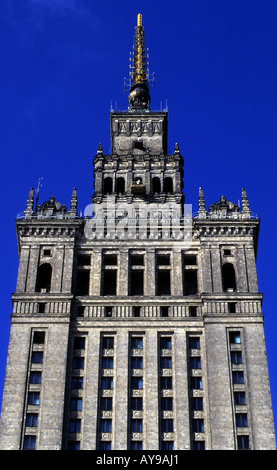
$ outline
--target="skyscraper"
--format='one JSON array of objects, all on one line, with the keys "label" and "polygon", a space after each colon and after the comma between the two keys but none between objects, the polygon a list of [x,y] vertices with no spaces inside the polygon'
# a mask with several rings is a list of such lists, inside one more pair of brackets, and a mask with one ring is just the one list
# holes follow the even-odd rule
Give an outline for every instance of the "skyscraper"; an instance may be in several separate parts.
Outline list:
[{"label": "skyscraper", "polygon": [[16,291],[13,295],[10,340],[1,418],[0,449],[38,449],[49,450],[72,449],[129,450],[276,449],[263,326],[262,295],[258,290],[256,267],[259,219],[252,215],[245,189],[241,192],[241,208],[221,196],[218,201],[206,208],[203,189],[199,189],[198,211],[194,214],[182,195],[183,161],[177,142],[173,154],[167,154],[167,111],[150,111],[149,76],[141,15],[138,15],[130,71],[128,109],[123,112],[110,112],[111,155],[104,155],[101,143],[94,159],[94,195],[84,217],[79,217],[77,209],[77,192],[74,187],[69,211],[52,197],[42,204],[35,204],[34,191],[30,190],[24,217],[15,220],[20,260]]}]

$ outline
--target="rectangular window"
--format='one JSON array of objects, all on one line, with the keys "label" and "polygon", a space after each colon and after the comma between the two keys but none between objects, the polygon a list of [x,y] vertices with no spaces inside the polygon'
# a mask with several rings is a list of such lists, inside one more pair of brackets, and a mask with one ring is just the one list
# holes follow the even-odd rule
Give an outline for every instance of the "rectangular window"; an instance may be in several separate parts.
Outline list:
[{"label": "rectangular window", "polygon": [[202,433],[204,432],[204,420],[202,419],[193,419],[192,422],[192,428],[193,432]]},{"label": "rectangular window", "polygon": [[37,371],[32,371],[30,374],[30,380],[29,378],[30,384],[40,384],[41,382],[41,372]]},{"label": "rectangular window", "polygon": [[167,398],[162,398],[161,401],[161,409],[164,410],[169,411],[173,410],[173,399],[170,397],[165,397]]},{"label": "rectangular window", "polygon": [[192,397],[191,404],[192,410],[195,411],[202,411],[203,409],[203,398],[201,397]]},{"label": "rectangular window", "polygon": [[184,296],[195,295],[198,293],[197,276],[197,271],[195,270],[184,270],[183,283],[183,292]]},{"label": "rectangular window", "polygon": [[113,369],[113,357],[103,357],[102,360],[102,368],[105,369]]},{"label": "rectangular window", "polygon": [[238,449],[241,450],[248,450],[250,449],[249,440],[249,436],[245,435],[242,435],[237,437]]},{"label": "rectangular window", "polygon": [[144,271],[142,270],[131,270],[130,277],[130,291],[129,295],[143,295],[144,293]]},{"label": "rectangular window", "polygon": [[237,413],[236,416],[236,426],[239,427],[247,427],[248,425],[247,414],[245,413]]},{"label": "rectangular window", "polygon": [[26,417],[26,427],[37,427],[38,421],[38,414],[36,413],[28,413]]},{"label": "rectangular window", "polygon": [[160,313],[161,317],[168,317],[169,309],[169,307],[167,306],[161,306],[160,309]]},{"label": "rectangular window", "polygon": [[84,369],[84,358],[79,356],[78,356],[73,358],[73,362],[72,365],[73,369]]},{"label": "rectangular window", "polygon": [[137,337],[133,336],[131,339],[131,348],[134,349],[143,349],[143,338],[141,337]]},{"label": "rectangular window", "polygon": [[111,433],[112,431],[112,420],[110,419],[101,419],[100,422],[100,432],[105,433]]},{"label": "rectangular window", "polygon": [[69,424],[69,432],[72,433],[77,433],[81,432],[81,420],[79,419],[70,419]]},{"label": "rectangular window", "polygon": [[45,338],[45,332],[37,331],[35,331],[33,337],[33,344],[44,344]]},{"label": "rectangular window", "polygon": [[143,402],[142,398],[138,397],[139,398],[131,398],[131,410],[138,411],[143,409]]},{"label": "rectangular window", "polygon": [[132,314],[133,312],[133,317],[140,317],[141,311],[141,307],[135,306],[134,305],[133,310]]},{"label": "rectangular window", "polygon": [[79,389],[79,390],[83,389],[83,377],[72,377],[71,382],[71,389]]},{"label": "rectangular window", "polygon": [[131,368],[134,369],[142,369],[143,367],[143,358],[141,357],[132,357],[131,360]]},{"label": "rectangular window", "polygon": [[174,450],[174,441],[162,441],[161,446],[161,450]]},{"label": "rectangular window", "polygon": [[40,401],[40,393],[38,392],[29,392],[28,395],[28,405],[39,405]]},{"label": "rectangular window", "polygon": [[193,441],[193,450],[205,450],[205,441]]},{"label": "rectangular window", "polygon": [[43,363],[43,352],[38,351],[34,351],[33,353],[32,351],[31,362],[34,364],[39,364]]},{"label": "rectangular window", "polygon": [[74,339],[74,349],[85,349],[85,338],[83,337],[76,336]]},{"label": "rectangular window", "polygon": [[112,398],[101,398],[100,403],[100,409],[104,411],[111,411],[112,409]]},{"label": "rectangular window", "polygon": [[203,388],[202,381],[202,377],[196,376],[198,377],[190,377],[190,387],[191,389],[202,390]]},{"label": "rectangular window", "polygon": [[171,337],[167,337],[161,336],[160,339],[160,348],[163,349],[171,349],[172,347],[172,341]]},{"label": "rectangular window", "polygon": [[228,313],[236,313],[236,302],[228,302]]},{"label": "rectangular window", "polygon": [[161,424],[161,428],[162,432],[166,433],[175,431],[174,430],[173,427],[173,420],[171,419],[162,419]]},{"label": "rectangular window", "polygon": [[170,255],[168,254],[158,254],[157,257],[157,263],[159,266],[164,265],[165,265],[169,266],[170,264]]},{"label": "rectangular window", "polygon": [[144,264],[144,256],[141,254],[136,254],[132,253],[130,256],[130,262],[131,266],[143,266]]},{"label": "rectangular window", "polygon": [[142,419],[132,419],[131,422],[131,432],[137,433],[137,432],[141,433],[143,430],[143,426]]},{"label": "rectangular window", "polygon": [[39,302],[41,303],[38,303],[38,313],[45,313],[45,311],[46,303],[42,302],[44,303]]},{"label": "rectangular window", "polygon": [[158,296],[165,295],[169,295],[171,294],[170,277],[170,270],[158,270],[157,275],[157,294]]},{"label": "rectangular window", "polygon": [[103,377],[101,380],[101,388],[104,389],[112,390],[113,388],[113,378],[111,377]]},{"label": "rectangular window", "polygon": [[117,264],[117,254],[110,254],[106,253],[105,255],[104,253],[104,265],[107,266],[107,265],[112,266],[116,266]]},{"label": "rectangular window", "polygon": [[166,357],[161,357],[160,360],[160,365],[161,369],[171,369],[172,367],[172,358],[170,357],[164,356]]},{"label": "rectangular window", "polygon": [[36,447],[36,436],[27,436],[27,434],[24,438],[24,442],[23,447],[24,450],[34,450]]},{"label": "rectangular window", "polygon": [[185,254],[183,257],[183,265],[186,266],[192,266],[197,265],[197,256],[195,255],[189,254]]},{"label": "rectangular window", "polygon": [[246,399],[245,392],[234,392],[234,399],[235,405],[245,405],[246,403]]},{"label": "rectangular window", "polygon": [[142,441],[131,441],[130,446],[130,450],[142,450],[143,448]]},{"label": "rectangular window", "polygon": [[73,411],[81,411],[82,409],[82,398],[72,397],[70,403],[70,410]]},{"label": "rectangular window", "polygon": [[68,450],[80,450],[80,442],[78,441],[69,441],[68,444]]},{"label": "rectangular window", "polygon": [[103,349],[113,349],[114,347],[114,337],[112,337],[104,336],[103,339]]},{"label": "rectangular window", "polygon": [[201,358],[199,357],[193,356],[189,358],[189,363],[190,369],[201,369]]},{"label": "rectangular window", "polygon": [[239,344],[241,343],[240,332],[230,332],[230,336],[229,334],[230,339],[230,343],[233,344]]},{"label": "rectangular window", "polygon": [[78,259],[77,262],[78,266],[90,266],[91,262],[91,257],[90,255],[86,255],[82,254],[84,255],[78,255]]},{"label": "rectangular window", "polygon": [[103,274],[103,295],[116,295],[117,287],[117,270],[112,269],[114,270],[105,270]]},{"label": "rectangular window", "polygon": [[139,390],[143,389],[143,378],[141,377],[131,377],[131,389],[134,389]]},{"label": "rectangular window", "polygon": [[241,364],[242,362],[242,355],[240,351],[232,351],[231,354],[231,363],[234,364]]},{"label": "rectangular window", "polygon": [[233,382],[235,384],[243,384],[244,382],[244,376],[243,371],[234,371],[232,372]]},{"label": "rectangular window", "polygon": [[79,296],[84,296],[89,295],[89,286],[90,276],[90,272],[87,268],[87,270],[78,270],[77,272],[76,291],[76,295]]},{"label": "rectangular window", "polygon": [[172,388],[172,377],[161,377],[160,381],[161,389],[167,390],[171,390]]},{"label": "rectangular window", "polygon": [[190,336],[189,339],[189,348],[192,349],[200,349],[200,337],[196,337]]}]

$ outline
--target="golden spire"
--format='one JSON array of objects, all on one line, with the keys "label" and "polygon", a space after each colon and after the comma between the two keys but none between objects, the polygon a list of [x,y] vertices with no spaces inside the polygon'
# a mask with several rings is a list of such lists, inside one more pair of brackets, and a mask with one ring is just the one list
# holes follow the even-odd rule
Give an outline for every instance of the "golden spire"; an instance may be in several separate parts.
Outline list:
[{"label": "golden spire", "polygon": [[131,84],[147,84],[148,80],[148,74],[146,70],[146,63],[144,43],[144,29],[142,25],[142,15],[138,13],[137,20],[137,25],[135,28],[135,34],[133,50],[133,63],[131,66],[131,70],[130,74],[131,78]]}]

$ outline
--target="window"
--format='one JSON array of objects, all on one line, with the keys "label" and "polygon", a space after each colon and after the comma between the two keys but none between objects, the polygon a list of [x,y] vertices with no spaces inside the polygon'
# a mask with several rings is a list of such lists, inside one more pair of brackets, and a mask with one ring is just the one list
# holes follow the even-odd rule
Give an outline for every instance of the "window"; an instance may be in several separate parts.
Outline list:
[{"label": "window", "polygon": [[170,255],[168,254],[158,254],[157,257],[157,263],[159,266],[166,265],[164,266],[169,266],[170,264]]},{"label": "window", "polygon": [[32,351],[31,362],[31,363],[36,364],[41,364],[43,361],[43,352],[38,351],[34,351],[33,353]]},{"label": "window", "polygon": [[239,344],[241,343],[240,332],[230,332],[230,336],[229,334],[230,339],[230,343],[233,344]]},{"label": "window", "polygon": [[116,295],[117,281],[117,271],[115,270],[105,270],[103,276],[103,295]]},{"label": "window", "polygon": [[236,426],[239,427],[247,427],[248,425],[247,414],[245,413],[237,413],[236,416]]},{"label": "window", "polygon": [[157,295],[170,295],[171,291],[170,280],[170,270],[158,270],[157,275]]},{"label": "window", "polygon": [[173,427],[173,420],[171,419],[162,419],[161,424],[161,428],[162,432],[166,433],[175,431],[174,430]]},{"label": "window", "polygon": [[101,388],[104,389],[109,389],[109,390],[113,389],[113,378],[111,377],[103,377],[101,381]]},{"label": "window", "polygon": [[248,450],[250,449],[249,442],[249,436],[245,435],[242,435],[237,437],[238,449],[241,450]]},{"label": "window", "polygon": [[173,192],[173,182],[171,177],[166,177],[164,180],[164,191],[165,193],[169,193],[172,194]]},{"label": "window", "polygon": [[100,409],[103,411],[111,411],[112,409],[112,398],[101,398],[100,403]]},{"label": "window", "polygon": [[36,447],[36,436],[30,436],[26,435],[24,438],[24,442],[23,447],[24,450],[34,450]]},{"label": "window", "polygon": [[104,433],[108,432],[108,433],[112,432],[112,420],[110,419],[101,419],[100,422],[100,432]]},{"label": "window", "polygon": [[70,410],[73,411],[81,411],[82,409],[82,398],[74,397],[72,397],[70,403]]},{"label": "window", "polygon": [[190,377],[190,388],[192,389],[201,390],[203,389],[202,378],[202,377],[197,376],[195,377]]},{"label": "window", "polygon": [[167,398],[162,398],[161,401],[161,408],[162,410],[171,411],[173,408],[173,399],[170,397],[165,397]]},{"label": "window", "polygon": [[130,262],[131,266],[143,266],[144,264],[144,256],[142,254],[132,253],[130,256]]},{"label": "window", "polygon": [[35,331],[34,334],[33,339],[33,343],[36,344],[44,344],[45,336],[45,332]]},{"label": "window", "polygon": [[85,349],[85,339],[86,338],[77,336],[75,337],[74,338],[74,349]]},{"label": "window", "polygon": [[38,305],[38,313],[45,313],[45,311],[46,303],[43,303],[39,302]]},{"label": "window", "polygon": [[131,348],[134,349],[143,349],[143,338],[141,337],[132,337],[131,340]]},{"label": "window", "polygon": [[29,392],[28,395],[28,405],[39,405],[40,401],[40,393],[38,392]]},{"label": "window", "polygon": [[70,419],[69,424],[69,432],[72,433],[76,433],[81,432],[81,420],[79,419]]},{"label": "window", "polygon": [[228,302],[228,313],[236,313],[236,302]]},{"label": "window", "polygon": [[78,255],[78,257],[77,262],[78,266],[90,266],[91,262],[91,256],[89,255],[82,254]]},{"label": "window", "polygon": [[74,389],[79,390],[83,389],[83,377],[72,377],[71,384],[71,389]]},{"label": "window", "polygon": [[191,406],[193,411],[202,411],[203,409],[203,398],[201,397],[192,397]]},{"label": "window", "polygon": [[225,263],[222,267],[222,271],[223,291],[226,292],[235,292],[236,290],[236,283],[235,270],[233,264],[229,263]]},{"label": "window", "polygon": [[170,357],[161,357],[160,360],[160,365],[162,369],[171,369],[172,367],[172,358]]},{"label": "window", "polygon": [[197,270],[184,270],[184,278],[183,282],[184,282],[183,290],[184,292],[184,296],[195,295],[198,293],[197,276]]},{"label": "window", "polygon": [[29,378],[30,384],[40,384],[41,382],[41,372],[39,371],[32,371],[30,374],[30,380]]},{"label": "window", "polygon": [[113,186],[113,182],[111,177],[108,177],[104,178],[103,186],[103,190],[104,194],[108,194],[112,193]]},{"label": "window", "polygon": [[245,392],[234,392],[234,399],[235,405],[245,405],[246,403],[246,399]]},{"label": "window", "polygon": [[72,365],[73,369],[84,369],[84,358],[79,356],[78,356],[73,358],[73,362]]},{"label": "window", "polygon": [[143,427],[142,419],[132,419],[131,422],[131,432],[140,432],[141,434]]},{"label": "window", "polygon": [[171,337],[163,337],[163,335],[160,339],[160,348],[163,349],[171,349],[172,347],[172,342]]},{"label": "window", "polygon": [[233,382],[235,384],[243,384],[244,382],[244,376],[243,371],[234,371],[232,372]]},{"label": "window", "polygon": [[193,450],[205,450],[205,441],[193,441]]},{"label": "window", "polygon": [[134,398],[131,398],[131,410],[138,411],[143,409],[143,402],[142,398],[138,397]]},{"label": "window", "polygon": [[79,296],[84,296],[89,295],[90,272],[88,269],[86,270],[78,270],[77,272],[76,291],[76,295]]},{"label": "window", "polygon": [[186,266],[190,266],[197,265],[197,259],[196,255],[185,254],[183,257],[183,265]]},{"label": "window", "polygon": [[37,427],[38,423],[38,414],[36,413],[28,413],[26,417],[26,427]]},{"label": "window", "polygon": [[47,256],[47,257],[51,256],[51,250],[49,249],[44,249],[43,252],[43,256]]},{"label": "window", "polygon": [[113,307],[111,306],[105,306],[104,312],[104,316],[107,317],[112,317],[113,309]]},{"label": "window", "polygon": [[174,450],[174,442],[172,441],[162,441],[161,446],[161,450]]},{"label": "window", "polygon": [[172,389],[172,377],[161,377],[160,381],[161,385],[161,389],[170,390]]},{"label": "window", "polygon": [[114,347],[114,338],[112,337],[104,336],[103,339],[103,349],[113,349]]},{"label": "window", "polygon": [[131,368],[134,369],[142,369],[143,367],[143,358],[141,357],[132,357],[131,360]]},{"label": "window", "polygon": [[240,351],[232,351],[231,354],[231,363],[234,364],[241,364],[242,362],[242,355]]},{"label": "window", "polygon": [[161,306],[160,309],[160,313],[161,317],[168,317],[169,307],[167,306]]},{"label": "window", "polygon": [[104,265],[107,266],[116,266],[117,264],[117,254],[109,253],[105,253],[104,256]]},{"label": "window", "polygon": [[155,193],[160,193],[161,189],[161,187],[160,178],[158,177],[153,177],[152,180],[152,192]]},{"label": "window", "polygon": [[143,449],[142,442],[143,441],[131,441],[130,446],[130,450],[141,450]]},{"label": "window", "polygon": [[193,419],[192,422],[192,431],[197,433],[202,432],[200,433],[204,432],[204,420],[202,419]]},{"label": "window", "polygon": [[118,177],[116,181],[116,189],[118,194],[121,193],[125,193],[125,181],[123,177]]},{"label": "window", "polygon": [[36,288],[36,292],[50,292],[51,288],[52,268],[50,264],[48,263],[42,263],[38,268],[37,279]]},{"label": "window", "polygon": [[231,256],[231,250],[229,249],[224,249],[224,253],[223,251],[224,256]]},{"label": "window", "polygon": [[201,369],[201,358],[199,357],[193,356],[189,358],[189,364],[191,369]]},{"label": "window", "polygon": [[200,337],[194,337],[190,336],[189,339],[189,348],[192,349],[200,349]]},{"label": "window", "polygon": [[143,389],[143,378],[141,377],[131,377],[131,389],[135,389],[139,390]]},{"label": "window", "polygon": [[130,277],[130,291],[129,295],[143,295],[144,293],[144,271],[142,270],[131,270]]},{"label": "window", "polygon": [[189,306],[189,316],[192,317],[196,317],[197,315],[197,307],[195,306]]},{"label": "window", "polygon": [[99,444],[99,450],[111,450],[111,442],[109,441],[100,441]]},{"label": "window", "polygon": [[105,369],[113,369],[113,357],[103,357],[102,360],[102,368]]},{"label": "window", "polygon": [[68,450],[80,450],[80,442],[78,441],[69,441],[68,444]]}]

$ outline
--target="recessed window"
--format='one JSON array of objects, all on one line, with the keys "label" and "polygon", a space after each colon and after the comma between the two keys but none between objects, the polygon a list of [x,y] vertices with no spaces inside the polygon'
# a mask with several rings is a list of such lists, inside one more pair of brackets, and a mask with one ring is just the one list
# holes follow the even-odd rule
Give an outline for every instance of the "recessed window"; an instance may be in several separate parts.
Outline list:
[{"label": "recessed window", "polygon": [[236,302],[228,302],[228,313],[236,313]]},{"label": "recessed window", "polygon": [[189,306],[189,316],[192,317],[196,317],[197,315],[197,307],[195,306]]},{"label": "recessed window", "polygon": [[89,255],[82,254],[78,255],[77,265],[78,264],[80,266],[89,266],[91,263],[91,256]]},{"label": "recessed window", "polygon": [[133,317],[140,317],[141,311],[141,307],[135,306],[133,308]]},{"label": "recessed window", "polygon": [[51,255],[51,250],[49,249],[44,249],[43,252],[43,256],[45,256],[50,257]]},{"label": "recessed window", "polygon": [[39,302],[38,305],[38,313],[45,313],[45,311],[46,303]]},{"label": "recessed window", "polygon": [[160,365],[161,369],[171,369],[172,367],[172,358],[170,357],[164,356],[166,357],[161,357],[160,360]]},{"label": "recessed window", "polygon": [[233,344],[240,344],[241,342],[240,332],[230,332],[229,336],[230,338],[230,343]]},{"label": "recessed window", "polygon": [[231,256],[231,250],[229,249],[224,249],[224,253],[223,251],[224,256]]},{"label": "recessed window", "polygon": [[183,265],[186,266],[192,266],[197,265],[197,256],[192,254],[185,254],[183,257]]},{"label": "recessed window", "polygon": [[103,345],[102,343],[103,349],[113,349],[114,347],[114,337],[110,336],[104,336],[103,339]]},{"label": "recessed window", "polygon": [[160,380],[160,384],[162,391],[163,389],[166,390],[171,390],[172,388],[172,377],[164,377],[162,376]]},{"label": "recessed window", "polygon": [[104,390],[112,390],[113,388],[113,377],[103,377],[101,380],[101,388]]},{"label": "recessed window", "polygon": [[162,432],[166,433],[175,431],[174,430],[173,425],[173,420],[171,419],[162,419],[161,424],[161,428]]},{"label": "recessed window", "polygon": [[79,419],[70,419],[69,424],[69,432],[72,433],[77,433],[81,432],[81,420]]},{"label": "recessed window", "polygon": [[143,378],[141,377],[131,377],[131,389],[134,389],[139,390],[143,389]]},{"label": "recessed window", "polygon": [[108,433],[112,432],[112,420],[110,419],[101,419],[100,422],[100,432],[104,433]]},{"label": "recessed window", "polygon": [[43,352],[38,351],[34,351],[33,353],[32,351],[31,362],[31,363],[36,364],[42,364],[43,360]]},{"label": "recessed window", "polygon": [[70,410],[73,411],[81,411],[82,409],[82,398],[74,397],[70,399]]},{"label": "recessed window", "polygon": [[242,435],[237,437],[238,449],[241,450],[248,450],[250,449],[249,442],[249,436],[245,435]]},{"label": "recessed window", "polygon": [[79,356],[73,358],[72,367],[74,369],[84,369],[84,358]]},{"label": "recessed window", "polygon": [[240,351],[232,351],[231,354],[231,363],[234,364],[241,364],[242,362],[242,355]]},{"label": "recessed window", "polygon": [[131,339],[131,348],[134,349],[142,349],[143,347],[143,339],[144,338],[140,337],[133,336]]},{"label": "recessed window", "polygon": [[105,266],[110,265],[108,266],[113,265],[117,265],[117,255],[115,254],[111,254],[105,253],[104,256],[104,262]]},{"label": "recessed window", "polygon": [[190,336],[189,339],[189,348],[192,349],[200,349],[200,337],[195,336],[194,338],[194,336]]},{"label": "recessed window", "polygon": [[32,371],[30,374],[30,378],[29,380],[30,384],[40,384],[41,382],[41,372],[39,371]]},{"label": "recessed window", "polygon": [[74,349],[84,349],[85,347],[85,337],[77,336],[75,337],[74,338]]},{"label": "recessed window", "polygon": [[24,438],[24,442],[23,447],[24,450],[34,450],[36,447],[36,436],[30,436],[26,435]]},{"label": "recessed window", "polygon": [[80,296],[84,296],[89,295],[89,288],[90,276],[90,272],[87,268],[87,270],[78,270],[77,273],[76,291],[76,295]]},{"label": "recessed window", "polygon": [[35,331],[34,334],[33,339],[33,343],[36,344],[44,344],[45,338],[45,332],[37,331]]},{"label": "recessed window", "polygon": [[142,369],[143,367],[143,358],[141,357],[132,357],[131,360],[131,368],[134,369]]},{"label": "recessed window", "polygon": [[38,423],[38,414],[36,413],[27,413],[26,418],[26,427],[37,427]]},{"label": "recessed window", "polygon": [[162,336],[160,339],[160,348],[163,349],[171,349],[172,347],[172,341],[170,335],[169,337],[165,336]]},{"label": "recessed window", "polygon": [[198,293],[197,276],[197,270],[184,270],[184,280],[183,278],[184,285],[183,289],[184,293],[184,296],[195,295]]},{"label": "recessed window", "polygon": [[236,416],[236,426],[239,427],[247,427],[248,425],[247,414],[245,413],[237,413]]},{"label": "recessed window", "polygon": [[82,390],[83,388],[83,377],[72,377],[71,382],[71,389],[78,390]]},{"label": "recessed window", "polygon": [[29,392],[28,395],[28,405],[39,405],[40,401],[40,393],[38,392]]},{"label": "recessed window", "polygon": [[114,364],[113,363],[113,357],[103,357],[102,360],[102,368],[105,369],[113,369]]},{"label": "recessed window", "polygon": [[168,317],[169,307],[167,306],[161,306],[160,309],[160,313],[161,317]]}]

